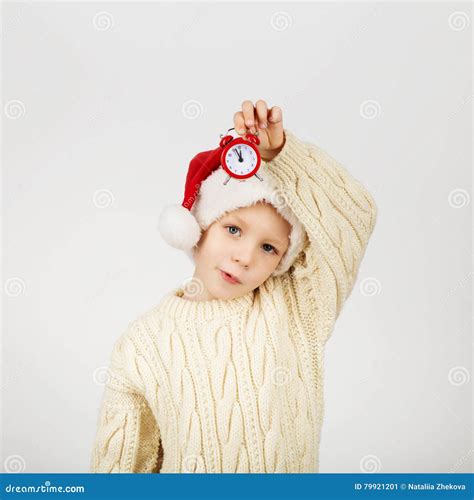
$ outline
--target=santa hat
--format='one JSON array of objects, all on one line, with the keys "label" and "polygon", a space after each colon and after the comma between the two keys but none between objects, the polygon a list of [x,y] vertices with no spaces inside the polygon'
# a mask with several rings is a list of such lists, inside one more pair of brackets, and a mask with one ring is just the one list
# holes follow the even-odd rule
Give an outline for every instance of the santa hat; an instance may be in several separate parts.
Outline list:
[{"label": "santa hat", "polygon": [[283,191],[274,184],[265,173],[265,163],[262,159],[262,166],[258,173],[261,180],[255,176],[242,180],[231,178],[225,186],[224,182],[228,179],[228,175],[221,166],[222,146],[212,150],[200,152],[190,162],[187,174],[183,201],[181,205],[175,204],[166,206],[160,214],[158,228],[164,240],[172,246],[183,251],[193,260],[194,252],[203,232],[214,222],[226,213],[264,201],[273,205],[281,216],[291,224],[290,241],[288,248],[273,274],[275,276],[282,274],[288,270],[304,246],[305,238],[305,231],[300,222],[289,207]]}]

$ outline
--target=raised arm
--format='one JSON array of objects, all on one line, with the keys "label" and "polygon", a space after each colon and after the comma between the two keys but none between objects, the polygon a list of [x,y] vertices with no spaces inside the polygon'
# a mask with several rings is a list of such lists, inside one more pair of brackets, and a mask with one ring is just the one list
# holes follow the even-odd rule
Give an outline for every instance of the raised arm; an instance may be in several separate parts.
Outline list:
[{"label": "raised arm", "polygon": [[373,198],[366,188],[332,157],[318,146],[301,140],[288,130],[284,129],[285,141],[281,150],[274,158],[265,164],[262,174],[270,175],[280,189],[289,206],[302,223],[308,235],[307,245],[297,261],[292,275],[298,283],[297,288],[300,293],[308,293],[314,302],[319,305],[324,301],[329,301],[330,312],[337,318],[345,301],[351,293],[362,258],[375,225],[377,214],[377,207]]},{"label": "raised arm", "polygon": [[135,348],[129,335],[133,327],[132,322],[129,327],[116,342],[114,346],[109,367],[108,379],[106,385],[101,406],[95,440],[93,444],[90,466],[90,472],[101,473],[148,473],[159,472],[162,458],[160,444],[160,432],[153,414],[143,394],[142,382],[135,363],[136,355]]}]

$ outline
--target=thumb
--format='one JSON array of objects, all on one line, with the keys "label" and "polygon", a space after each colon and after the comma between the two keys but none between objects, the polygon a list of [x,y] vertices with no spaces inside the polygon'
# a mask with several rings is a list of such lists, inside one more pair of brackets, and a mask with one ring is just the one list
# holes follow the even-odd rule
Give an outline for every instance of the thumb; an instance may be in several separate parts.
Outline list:
[{"label": "thumb", "polygon": [[269,110],[267,118],[268,118],[268,127],[278,127],[278,126],[282,127],[282,110],[278,106],[274,106]]},{"label": "thumb", "polygon": [[266,131],[269,143],[269,148],[281,147],[280,146],[284,140],[284,132],[283,125],[282,110],[278,106],[274,106],[268,113],[267,118],[268,125]]}]

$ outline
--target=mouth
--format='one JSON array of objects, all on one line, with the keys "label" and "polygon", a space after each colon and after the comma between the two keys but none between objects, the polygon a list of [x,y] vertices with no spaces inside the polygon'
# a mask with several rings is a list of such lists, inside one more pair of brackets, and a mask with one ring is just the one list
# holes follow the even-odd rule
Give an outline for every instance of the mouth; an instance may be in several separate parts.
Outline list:
[{"label": "mouth", "polygon": [[219,269],[219,271],[223,279],[230,283],[235,284],[241,284],[241,282],[236,276]]}]

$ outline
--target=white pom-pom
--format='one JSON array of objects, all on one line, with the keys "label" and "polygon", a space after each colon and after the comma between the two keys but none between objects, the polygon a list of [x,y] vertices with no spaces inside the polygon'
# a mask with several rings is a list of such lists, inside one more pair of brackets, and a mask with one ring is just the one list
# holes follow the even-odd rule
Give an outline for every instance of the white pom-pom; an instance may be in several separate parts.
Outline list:
[{"label": "white pom-pom", "polygon": [[159,231],[164,240],[170,245],[176,248],[184,251],[189,250],[198,243],[201,235],[201,229],[197,221],[190,211],[181,205],[174,204],[164,208],[160,215],[158,226]]}]

